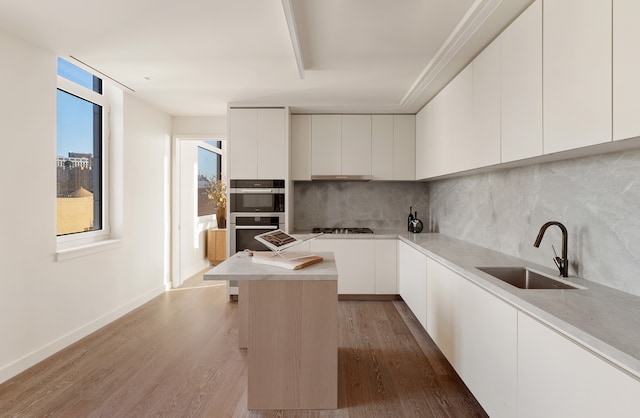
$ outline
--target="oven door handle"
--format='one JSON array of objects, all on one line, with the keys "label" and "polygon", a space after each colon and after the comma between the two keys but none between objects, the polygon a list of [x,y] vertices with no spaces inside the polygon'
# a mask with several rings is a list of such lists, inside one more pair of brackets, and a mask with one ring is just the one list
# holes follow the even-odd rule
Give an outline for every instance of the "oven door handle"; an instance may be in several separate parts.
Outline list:
[{"label": "oven door handle", "polygon": [[272,189],[241,189],[237,192],[242,193],[248,194],[252,193],[256,193],[273,194],[277,192],[276,190]]},{"label": "oven door handle", "polygon": [[269,225],[265,226],[235,226],[236,231],[237,230],[277,230],[279,226],[273,225]]}]

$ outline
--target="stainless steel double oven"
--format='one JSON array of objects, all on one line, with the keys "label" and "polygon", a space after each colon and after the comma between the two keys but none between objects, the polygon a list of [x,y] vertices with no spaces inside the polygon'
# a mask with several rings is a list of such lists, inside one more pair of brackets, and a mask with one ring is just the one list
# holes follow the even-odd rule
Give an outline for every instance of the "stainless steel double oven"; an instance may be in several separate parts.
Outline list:
[{"label": "stainless steel double oven", "polygon": [[[264,245],[254,239],[255,236],[271,230],[284,229],[285,225],[285,180],[255,180],[233,179],[230,182],[230,217],[229,221],[230,249],[231,254],[247,249],[254,250],[268,250]],[[229,296],[237,295],[237,284],[233,280],[229,284]]]}]

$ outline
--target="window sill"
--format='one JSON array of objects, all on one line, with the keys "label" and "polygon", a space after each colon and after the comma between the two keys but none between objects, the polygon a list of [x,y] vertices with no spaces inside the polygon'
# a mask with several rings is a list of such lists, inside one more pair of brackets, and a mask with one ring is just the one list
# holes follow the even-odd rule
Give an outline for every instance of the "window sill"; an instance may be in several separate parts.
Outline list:
[{"label": "window sill", "polygon": [[117,248],[122,247],[123,240],[119,239],[111,239],[84,245],[58,250],[56,253],[56,261],[63,261],[75,258],[93,254]]}]

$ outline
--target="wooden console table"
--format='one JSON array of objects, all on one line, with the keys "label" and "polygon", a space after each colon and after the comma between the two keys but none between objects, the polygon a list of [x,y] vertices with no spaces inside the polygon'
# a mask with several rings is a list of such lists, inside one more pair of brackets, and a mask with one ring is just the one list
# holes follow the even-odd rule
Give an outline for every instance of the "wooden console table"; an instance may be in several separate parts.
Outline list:
[{"label": "wooden console table", "polygon": [[337,271],[333,253],[315,253],[323,257],[323,262],[298,270],[294,270],[254,263],[246,253],[237,253],[205,274],[204,280],[239,280],[239,346],[248,348],[248,409],[337,409],[338,387],[338,364]]},{"label": "wooden console table", "polygon": [[226,257],[226,229],[208,229],[207,232],[207,259],[213,263],[222,262]]}]

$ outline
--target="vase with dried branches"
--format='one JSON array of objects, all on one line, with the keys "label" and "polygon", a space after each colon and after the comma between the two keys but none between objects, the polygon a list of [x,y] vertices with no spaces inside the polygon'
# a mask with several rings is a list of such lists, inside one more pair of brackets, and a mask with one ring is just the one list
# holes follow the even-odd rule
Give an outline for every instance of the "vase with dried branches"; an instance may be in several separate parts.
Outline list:
[{"label": "vase with dried branches", "polygon": [[209,186],[206,190],[207,197],[212,200],[216,207],[216,217],[218,228],[226,228],[226,212],[227,196],[226,185],[221,178],[217,180],[213,176],[209,181]]}]

